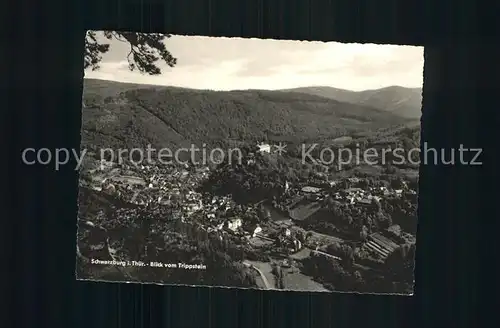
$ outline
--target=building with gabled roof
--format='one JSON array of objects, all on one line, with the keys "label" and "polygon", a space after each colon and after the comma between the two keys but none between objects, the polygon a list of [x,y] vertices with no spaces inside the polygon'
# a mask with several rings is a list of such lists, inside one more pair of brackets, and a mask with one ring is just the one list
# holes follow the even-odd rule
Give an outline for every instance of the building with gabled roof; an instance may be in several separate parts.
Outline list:
[{"label": "building with gabled roof", "polygon": [[316,187],[310,186],[306,186],[301,189],[303,192],[310,193],[317,193],[321,191],[323,189]]},{"label": "building with gabled roof", "polygon": [[374,233],[368,236],[367,240],[363,246],[369,252],[377,254],[384,262],[390,254],[400,247],[400,246],[392,240],[386,237],[379,233]]},{"label": "building with gabled roof", "polygon": [[358,200],[357,203],[358,204],[366,206],[368,206],[372,205],[372,200],[371,200],[367,198],[362,198]]},{"label": "building with gabled roof", "polygon": [[265,143],[259,143],[261,144],[257,144],[257,146],[259,150],[259,152],[264,153],[262,152],[270,153],[271,151],[271,146],[269,144]]}]

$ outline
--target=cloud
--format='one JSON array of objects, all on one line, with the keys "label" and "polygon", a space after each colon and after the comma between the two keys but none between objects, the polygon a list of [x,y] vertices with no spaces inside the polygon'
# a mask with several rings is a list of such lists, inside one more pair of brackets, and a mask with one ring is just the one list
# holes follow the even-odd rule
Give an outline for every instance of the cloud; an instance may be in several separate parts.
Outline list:
[{"label": "cloud", "polygon": [[162,76],[151,76],[129,71],[126,59],[127,45],[116,41],[111,43],[111,50],[104,56],[99,72],[86,72],[86,76],[128,82],[167,85],[205,89],[227,90],[232,89],[276,89],[315,85],[324,85],[353,90],[358,90],[395,85],[414,87],[421,86],[423,70],[423,47],[364,44],[351,44],[263,39],[222,38],[195,36],[173,36],[166,40],[167,49],[179,60],[173,69],[161,64]]}]

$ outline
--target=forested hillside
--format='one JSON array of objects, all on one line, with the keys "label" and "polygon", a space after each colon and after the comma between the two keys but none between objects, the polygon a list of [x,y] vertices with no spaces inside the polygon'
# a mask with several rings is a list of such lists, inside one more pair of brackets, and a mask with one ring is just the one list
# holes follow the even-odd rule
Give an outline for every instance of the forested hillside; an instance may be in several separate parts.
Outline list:
[{"label": "forested hillside", "polygon": [[82,142],[84,146],[127,148],[144,147],[150,143],[153,147],[168,147],[185,146],[190,144],[214,146],[223,143],[229,143],[283,140],[299,141],[317,138],[333,138],[361,131],[373,131],[386,127],[406,124],[408,120],[379,109],[363,105],[350,104],[317,96],[291,92],[248,90],[226,92],[128,84],[109,81],[85,79],[84,88],[84,105],[82,117]]},{"label": "forested hillside", "polygon": [[422,88],[406,88],[398,86],[392,86],[384,88],[372,90],[367,90],[359,92],[328,87],[307,87],[285,90],[285,92],[296,92],[319,96],[344,102],[360,105],[368,105],[378,109],[387,111],[399,116],[414,119],[420,118],[421,114]]}]

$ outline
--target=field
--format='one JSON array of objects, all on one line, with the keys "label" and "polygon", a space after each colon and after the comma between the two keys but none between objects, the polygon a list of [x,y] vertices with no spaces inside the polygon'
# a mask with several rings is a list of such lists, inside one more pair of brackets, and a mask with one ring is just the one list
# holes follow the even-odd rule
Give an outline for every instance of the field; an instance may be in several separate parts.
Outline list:
[{"label": "field", "polygon": [[283,270],[284,275],[283,278],[284,285],[286,290],[305,291],[310,291],[314,292],[321,291],[329,291],[319,283],[315,281],[311,278],[297,271],[297,269],[292,269],[294,270],[288,269],[290,270]]}]

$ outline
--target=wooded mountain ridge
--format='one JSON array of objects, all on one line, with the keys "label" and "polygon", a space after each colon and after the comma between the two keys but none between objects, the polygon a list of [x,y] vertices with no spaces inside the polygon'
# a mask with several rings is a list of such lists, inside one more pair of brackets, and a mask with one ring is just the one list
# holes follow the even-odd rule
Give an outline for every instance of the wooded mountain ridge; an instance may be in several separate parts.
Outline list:
[{"label": "wooded mountain ridge", "polygon": [[422,92],[422,88],[407,88],[399,86],[392,86],[378,89],[361,91],[352,91],[330,87],[320,86],[318,87],[307,87],[283,90],[285,92],[297,92],[314,95],[349,103],[361,105],[366,105],[390,112],[399,116],[414,119],[419,119],[421,115]]},{"label": "wooded mountain ridge", "polygon": [[411,124],[415,124],[415,120],[395,114],[390,111],[363,104],[341,101],[305,92],[287,91],[250,90],[222,91],[200,90],[174,87],[134,84],[92,79],[84,79],[82,122],[82,146],[131,148],[144,147],[149,144],[153,147],[185,147],[193,144],[213,146],[264,141],[298,141],[340,137],[362,131],[375,131],[381,128]]}]

